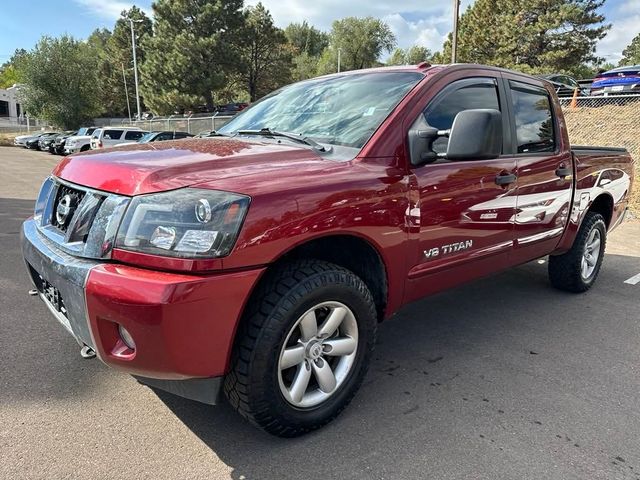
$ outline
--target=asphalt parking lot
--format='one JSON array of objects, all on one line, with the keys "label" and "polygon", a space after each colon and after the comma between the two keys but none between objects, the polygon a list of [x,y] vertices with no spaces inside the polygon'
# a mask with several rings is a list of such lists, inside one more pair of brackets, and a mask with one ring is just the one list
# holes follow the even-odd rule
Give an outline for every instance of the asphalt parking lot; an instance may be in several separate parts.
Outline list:
[{"label": "asphalt parking lot", "polygon": [[214,408],[151,390],[93,360],[82,360],[77,345],[55,321],[40,301],[26,295],[30,287],[19,252],[19,223],[30,214],[39,185],[60,156],[0,146],[0,451],[0,478],[84,478],[383,479],[515,478],[519,479],[640,479],[640,285],[625,284],[626,280],[640,272],[640,222],[627,222],[612,236],[599,282],[588,294],[574,295],[557,292],[548,285],[545,263],[535,262],[414,304],[381,327],[374,362],[359,394],[338,420],[318,432],[291,441],[272,437],[248,425],[224,403]]}]

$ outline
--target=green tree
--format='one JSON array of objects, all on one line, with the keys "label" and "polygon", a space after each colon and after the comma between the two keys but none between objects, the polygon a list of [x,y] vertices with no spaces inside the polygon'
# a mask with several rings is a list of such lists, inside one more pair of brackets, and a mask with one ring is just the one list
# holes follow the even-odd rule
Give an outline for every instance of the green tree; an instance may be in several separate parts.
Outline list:
[{"label": "green tree", "polygon": [[241,55],[243,63],[242,76],[244,80],[252,102],[269,92],[291,81],[291,62],[292,52],[284,32],[275,26],[271,15],[260,2],[253,7],[246,7],[246,23],[242,36],[242,44]]},{"label": "green tree", "polygon": [[426,47],[415,45],[406,49],[396,48],[392,53],[386,64],[389,65],[415,65],[425,61],[430,61],[433,55]]},{"label": "green tree", "polygon": [[100,114],[101,110],[96,70],[96,60],[89,45],[85,42],[78,41],[66,34],[58,38],[42,37],[34,49],[19,60],[19,68],[23,77],[23,86],[21,93],[23,100],[24,110],[32,116],[44,119],[55,125],[68,129],[77,128],[84,122]]},{"label": "green tree", "polygon": [[0,66],[0,88],[5,89],[23,81],[19,66],[20,59],[24,57],[27,53],[25,49],[17,49],[8,61],[1,65]]},{"label": "green tree", "polygon": [[293,52],[291,78],[296,81],[307,79],[317,75],[319,61],[323,52],[329,45],[329,35],[315,28],[305,21],[301,23],[292,23],[285,28],[285,34]]},{"label": "green tree", "polygon": [[334,21],[330,35],[330,45],[323,53],[318,66],[320,73],[329,73],[337,71],[338,50],[340,52],[341,70],[352,70],[372,67],[378,65],[380,55],[384,52],[391,52],[396,44],[396,38],[386,23],[378,19],[371,17],[360,18],[356,17],[348,17],[340,20]]},{"label": "green tree", "polygon": [[634,65],[640,64],[640,33],[633,38],[633,39],[629,45],[623,50],[622,54],[623,56],[619,63],[619,66]]},{"label": "green tree", "polygon": [[240,70],[242,63],[239,37],[245,22],[242,0],[158,0],[153,4],[154,18],[154,35],[143,42],[146,58],[141,68],[143,93],[145,97],[145,103],[157,113],[172,113],[176,107],[189,107],[204,102],[210,110],[214,105],[214,92],[226,85],[228,75]]},{"label": "green tree", "polygon": [[[487,64],[510,68],[531,73],[570,72],[584,64],[597,64],[602,60],[595,56],[596,42],[605,36],[611,25],[603,23],[605,18],[599,11],[605,0],[477,0],[460,16],[457,61]],[[436,57],[437,61],[449,62],[451,57],[451,36],[450,34],[441,54]]]},{"label": "green tree", "polygon": [[311,26],[305,20],[301,23],[291,23],[285,28],[284,32],[288,41],[292,46],[296,55],[305,53],[309,56],[314,57],[319,57],[322,53],[329,45],[329,35]]}]

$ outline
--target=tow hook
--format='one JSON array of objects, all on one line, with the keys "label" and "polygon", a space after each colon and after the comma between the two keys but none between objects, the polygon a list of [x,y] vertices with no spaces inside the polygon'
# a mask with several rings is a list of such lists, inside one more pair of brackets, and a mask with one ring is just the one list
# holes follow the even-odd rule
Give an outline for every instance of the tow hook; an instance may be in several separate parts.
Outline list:
[{"label": "tow hook", "polygon": [[91,359],[96,357],[96,353],[95,350],[90,347],[86,345],[83,345],[81,349],[80,354],[82,358],[87,359]]}]

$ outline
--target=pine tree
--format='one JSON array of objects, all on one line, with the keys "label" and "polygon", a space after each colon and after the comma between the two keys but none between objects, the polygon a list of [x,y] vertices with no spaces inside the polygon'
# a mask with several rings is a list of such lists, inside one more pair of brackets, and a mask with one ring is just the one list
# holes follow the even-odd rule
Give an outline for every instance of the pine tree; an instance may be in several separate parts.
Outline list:
[{"label": "pine tree", "polygon": [[252,102],[269,92],[291,81],[292,55],[292,50],[283,31],[275,26],[271,15],[259,1],[254,7],[246,7],[246,25],[242,33],[243,44],[241,50],[241,56],[243,63],[243,70],[241,76],[244,80]]},{"label": "pine tree", "polygon": [[[597,63],[603,60],[595,55],[596,42],[605,36],[611,25],[604,23],[605,18],[599,11],[605,0],[477,0],[461,15],[459,26],[457,62],[479,63],[511,68],[529,73],[569,72],[587,63]],[[450,34],[437,61],[448,61],[451,57],[451,36]]]},{"label": "pine tree", "polygon": [[228,76],[241,70],[240,38],[245,22],[242,0],[158,0],[153,4],[154,18],[154,35],[145,41],[146,58],[141,68],[145,101],[156,113],[170,113],[180,107],[189,107],[204,102],[211,111],[214,106],[214,92],[225,86]]},{"label": "pine tree", "polygon": [[619,63],[620,66],[633,65],[640,65],[640,34],[636,35],[628,46],[622,52],[623,56]]}]

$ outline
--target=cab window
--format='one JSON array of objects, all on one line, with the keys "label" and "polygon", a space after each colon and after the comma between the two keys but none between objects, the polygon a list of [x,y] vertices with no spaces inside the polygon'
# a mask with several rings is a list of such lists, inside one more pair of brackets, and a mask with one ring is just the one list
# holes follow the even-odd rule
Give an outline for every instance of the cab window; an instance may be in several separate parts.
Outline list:
[{"label": "cab window", "polygon": [[[454,82],[429,104],[423,113],[426,121],[429,126],[442,130],[450,129],[457,114],[463,110],[476,109],[491,109],[500,110],[499,100],[496,80],[489,78],[474,78],[461,80]],[[448,139],[439,137],[433,144],[433,150],[437,153],[446,153]]]},{"label": "cab window", "polygon": [[556,148],[555,129],[549,95],[545,89],[518,82],[510,81],[511,95],[515,120],[517,151],[519,153],[553,152]]}]

